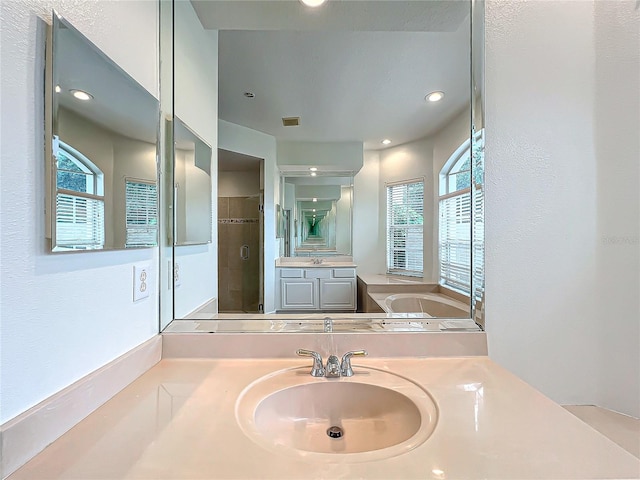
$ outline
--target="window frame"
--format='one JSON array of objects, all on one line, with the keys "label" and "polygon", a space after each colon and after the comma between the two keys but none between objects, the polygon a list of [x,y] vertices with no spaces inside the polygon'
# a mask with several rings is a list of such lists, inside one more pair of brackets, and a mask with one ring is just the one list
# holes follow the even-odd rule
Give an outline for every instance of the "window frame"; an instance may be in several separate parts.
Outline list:
[{"label": "window frame", "polygon": [[[386,239],[385,251],[386,255],[386,270],[387,274],[419,277],[424,277],[424,207],[425,199],[424,195],[425,179],[424,177],[417,178],[385,183],[386,203],[385,227]],[[394,223],[392,226],[390,223],[395,215],[392,211],[392,206],[389,202],[393,196],[392,190],[399,187],[403,187],[408,190],[409,185],[413,185],[419,183],[422,187],[421,197],[419,204],[419,209],[420,223],[409,223],[405,218],[406,223]],[[413,248],[409,250],[407,244],[403,249],[395,246],[391,246],[392,238],[396,238],[394,234],[405,231],[405,240],[411,232],[413,237],[419,239],[420,249]],[[404,250],[404,267],[399,267],[394,253]],[[413,261],[409,257],[414,257]]]},{"label": "window frame", "polygon": [[[479,144],[484,149],[484,140],[483,129],[474,134],[473,142],[469,139],[465,140],[450,157],[440,171],[439,180],[438,219],[438,262],[439,284],[470,296],[472,285],[472,274],[478,268],[476,258],[478,253],[472,243],[475,233],[484,229],[484,224],[480,225],[475,217],[477,208],[482,208],[483,183],[478,183],[473,169],[474,161],[472,148]],[[469,172],[469,184],[458,189],[452,189],[451,176]],[[455,217],[443,217],[444,209],[448,212],[455,211]],[[465,225],[467,228],[457,228],[454,233],[452,225]],[[469,168],[462,171],[462,167],[468,160]],[[453,248],[451,242],[457,243]]]},{"label": "window frame", "polygon": [[[104,174],[90,159],[73,147],[54,136],[53,155],[53,180],[55,187],[55,212],[53,224],[55,239],[54,251],[93,250],[103,249],[105,244],[105,212],[104,189]],[[71,170],[58,168],[59,155],[61,151],[71,161],[86,175],[92,179],[87,182],[87,191],[70,190],[60,187],[58,181],[58,171],[65,171],[74,172]],[[74,233],[72,225],[79,225]],[[60,235],[63,230],[67,231],[67,235]],[[67,240],[62,239],[67,236]]]}]

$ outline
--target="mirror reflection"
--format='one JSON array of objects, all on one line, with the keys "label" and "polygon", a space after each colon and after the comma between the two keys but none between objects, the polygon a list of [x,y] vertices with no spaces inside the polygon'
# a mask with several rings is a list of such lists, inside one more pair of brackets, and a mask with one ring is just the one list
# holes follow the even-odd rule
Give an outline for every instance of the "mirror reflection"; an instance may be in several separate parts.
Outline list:
[{"label": "mirror reflection", "polygon": [[351,255],[352,247],[352,224],[353,178],[349,176],[320,175],[314,170],[315,175],[284,176],[282,184],[282,213],[284,250],[283,257],[300,257],[342,255]]},{"label": "mirror reflection", "polygon": [[157,245],[158,232],[157,185],[157,149],[158,101],[148,92],[63,19],[54,14],[53,31],[52,72],[53,117],[51,163],[47,163],[47,175],[50,179],[51,192],[48,196],[48,224],[51,228],[52,252],[153,247]]},{"label": "mirror reflection", "polygon": [[212,148],[185,125],[183,121],[176,117],[174,121],[174,200],[175,222],[175,245],[191,245],[207,243],[211,242],[212,204],[211,200],[212,196],[211,168]]},{"label": "mirror reflection", "polygon": [[[472,104],[482,105],[478,97],[472,103],[470,2],[392,2],[359,1],[334,3],[312,12],[296,2],[192,2],[193,12],[175,11],[185,26],[190,13],[196,12],[198,25],[206,32],[217,31],[217,59],[219,144],[229,151],[264,158],[264,257],[263,262],[264,312],[357,312],[390,316],[409,312],[419,317],[471,318],[472,248],[473,211],[481,176],[472,171],[478,167],[480,148],[471,144]],[[341,283],[330,294],[349,291],[350,298],[334,296],[327,303],[322,288],[331,282]],[[483,129],[479,108],[473,116],[475,132]],[[187,93],[176,90],[176,98],[188,101]],[[220,302],[226,280],[219,278]],[[473,250],[476,261],[482,245],[479,241]],[[472,267],[481,280],[482,265]],[[182,74],[188,75],[190,66],[182,65]],[[257,137],[267,146],[257,148]],[[176,44],[181,42],[180,31],[176,31]],[[197,276],[208,272],[196,271],[187,274]],[[281,176],[268,176],[270,168]]]}]

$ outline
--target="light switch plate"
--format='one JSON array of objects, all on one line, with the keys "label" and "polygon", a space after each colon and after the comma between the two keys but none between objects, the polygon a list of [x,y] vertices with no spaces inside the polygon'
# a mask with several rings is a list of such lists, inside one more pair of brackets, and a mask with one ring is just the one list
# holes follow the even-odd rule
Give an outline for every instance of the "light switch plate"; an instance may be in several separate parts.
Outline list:
[{"label": "light switch plate", "polygon": [[149,297],[152,283],[152,278],[150,272],[150,264],[141,264],[139,265],[134,265],[133,294],[133,301],[135,302],[145,298]]}]

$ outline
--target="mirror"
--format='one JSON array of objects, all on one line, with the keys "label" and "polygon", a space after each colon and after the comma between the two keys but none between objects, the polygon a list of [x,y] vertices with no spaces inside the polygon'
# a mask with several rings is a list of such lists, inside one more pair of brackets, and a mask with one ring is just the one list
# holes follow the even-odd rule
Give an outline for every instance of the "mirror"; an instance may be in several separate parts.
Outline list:
[{"label": "mirror", "polygon": [[155,247],[158,243],[157,160],[157,138],[159,107],[158,100],[140,85],[71,25],[54,12],[52,32],[52,68],[48,75],[52,110],[52,141],[48,148],[46,171],[50,191],[47,195],[47,232],[53,252],[68,252]]},{"label": "mirror", "polygon": [[212,205],[211,199],[212,195],[211,170],[212,148],[186,126],[177,116],[174,120],[174,179],[175,245],[191,245],[211,243]]},{"label": "mirror", "polygon": [[[388,318],[433,317],[474,319],[484,300],[482,187],[483,153],[482,74],[483,2],[330,1],[316,10],[295,2],[192,1],[176,10],[176,45],[192,41],[184,33],[188,28],[216,36],[218,57],[198,56],[200,64],[175,67],[184,78],[202,72],[205,64],[217,65],[218,108],[207,113],[217,118],[219,148],[264,159],[265,184],[264,264],[265,314],[280,310],[269,299],[278,280],[275,262],[282,256],[315,257],[330,254],[351,257],[357,266],[358,283],[388,288],[389,293],[422,292],[448,297],[457,309],[437,308],[430,313],[409,302],[396,302],[396,309],[386,309],[384,300],[358,302],[363,319],[378,315]],[[348,223],[338,224],[338,202],[349,197]],[[327,187],[326,201],[314,210],[312,190]],[[175,91],[176,103],[189,104],[194,92]],[[182,270],[183,275],[205,278],[211,272]],[[341,182],[330,184],[321,172],[329,172]],[[343,231],[350,240],[339,247],[337,237]],[[269,175],[269,169],[278,169],[281,175]]]},{"label": "mirror", "polygon": [[282,209],[283,257],[311,257],[341,255],[352,255],[352,223],[353,177],[349,176],[323,175],[315,175],[283,176],[281,186]]}]

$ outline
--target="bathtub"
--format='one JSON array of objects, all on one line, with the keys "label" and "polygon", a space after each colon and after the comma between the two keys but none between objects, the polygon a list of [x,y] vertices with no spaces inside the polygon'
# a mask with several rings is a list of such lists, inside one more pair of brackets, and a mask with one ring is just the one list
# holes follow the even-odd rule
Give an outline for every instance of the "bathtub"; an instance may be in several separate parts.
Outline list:
[{"label": "bathtub", "polygon": [[463,303],[440,294],[430,294],[409,293],[405,294],[394,294],[385,298],[384,305],[388,313],[423,313],[432,317],[453,318],[469,318],[470,314],[470,308]]}]

